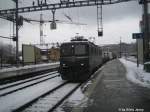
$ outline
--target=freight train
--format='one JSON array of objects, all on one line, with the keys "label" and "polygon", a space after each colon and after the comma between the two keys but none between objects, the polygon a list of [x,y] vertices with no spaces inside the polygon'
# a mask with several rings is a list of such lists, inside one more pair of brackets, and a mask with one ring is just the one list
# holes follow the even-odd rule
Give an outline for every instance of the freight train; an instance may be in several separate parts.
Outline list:
[{"label": "freight train", "polygon": [[71,40],[71,42],[67,42],[62,44],[60,48],[60,67],[59,71],[63,80],[76,81],[83,81],[87,80],[96,69],[101,66],[103,62],[102,55],[102,51],[100,47],[91,42],[86,39],[83,39],[83,37],[76,37],[76,38]]}]

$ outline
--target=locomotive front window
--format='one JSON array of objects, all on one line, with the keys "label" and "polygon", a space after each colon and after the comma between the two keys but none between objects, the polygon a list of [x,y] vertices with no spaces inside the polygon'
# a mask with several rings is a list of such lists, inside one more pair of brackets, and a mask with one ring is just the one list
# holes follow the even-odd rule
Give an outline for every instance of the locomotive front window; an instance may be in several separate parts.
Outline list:
[{"label": "locomotive front window", "polygon": [[71,45],[66,45],[62,46],[61,52],[63,56],[69,56],[73,54],[72,47]]},{"label": "locomotive front window", "polygon": [[76,56],[77,55],[83,55],[87,54],[87,52],[86,45],[76,45],[74,51]]}]

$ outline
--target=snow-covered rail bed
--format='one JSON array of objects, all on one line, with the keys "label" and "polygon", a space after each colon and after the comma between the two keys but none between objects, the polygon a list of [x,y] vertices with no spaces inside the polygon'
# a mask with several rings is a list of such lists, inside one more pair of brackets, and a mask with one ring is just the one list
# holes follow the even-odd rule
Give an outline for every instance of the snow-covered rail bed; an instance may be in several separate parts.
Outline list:
[{"label": "snow-covered rail bed", "polygon": [[[23,106],[24,105],[28,104],[29,102],[33,101],[38,98],[44,94],[45,94],[50,91],[53,91],[63,84],[65,83],[67,83],[60,78],[61,77],[58,77],[54,78],[50,80],[45,81],[43,82],[29,87],[13,93],[2,97],[0,97],[0,112],[11,112]],[[66,90],[68,89],[67,87]],[[59,94],[61,94],[60,92]]]},{"label": "snow-covered rail bed", "polygon": [[52,73],[48,73],[41,76],[38,76],[34,78],[27,79],[23,81],[20,81],[5,85],[1,86],[0,87],[0,91],[1,89],[0,93],[0,97],[10,94],[14,92],[17,92],[18,91],[34,85],[38,84],[51,79],[59,76],[59,73],[53,72]]},{"label": "snow-covered rail bed", "polygon": [[64,83],[56,88],[56,89],[51,90],[45,94],[44,94],[38,98],[33,101],[29,102],[31,103],[26,104],[19,108],[14,110],[13,112],[36,112],[34,111],[39,112],[46,112],[53,111],[55,109],[67,98],[79,87],[80,87],[81,84],[69,83],[65,82],[67,83]]},{"label": "snow-covered rail bed", "polygon": [[54,72],[47,73],[40,75],[30,78],[24,79],[25,80],[16,81],[11,83],[5,84],[0,85],[0,90],[1,90],[11,87],[21,84],[31,81],[45,77],[52,74],[57,73],[57,71],[52,71]]}]

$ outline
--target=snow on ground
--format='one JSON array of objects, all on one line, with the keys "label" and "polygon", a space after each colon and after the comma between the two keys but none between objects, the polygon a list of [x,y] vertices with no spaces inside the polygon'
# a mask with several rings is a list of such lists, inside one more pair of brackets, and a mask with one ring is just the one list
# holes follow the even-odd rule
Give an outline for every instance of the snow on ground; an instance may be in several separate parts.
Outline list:
[{"label": "snow on ground", "polygon": [[133,62],[125,60],[126,59],[122,58],[120,60],[124,65],[126,67],[127,73],[127,79],[141,86],[145,87],[150,88],[150,73],[145,72],[143,69],[143,65],[139,65],[139,67],[137,67],[137,64]]},{"label": "snow on ground", "polygon": [[103,66],[97,70],[94,74],[94,75],[91,76],[90,80],[83,84],[82,85],[82,86],[75,91],[62,105],[53,112],[78,112],[82,110],[82,108],[87,107],[89,105],[89,101],[90,103],[94,101],[93,100],[88,98],[90,97],[90,96],[101,77],[101,75],[96,75],[105,67]]},{"label": "snow on ground", "polygon": [[9,95],[3,96],[5,97],[0,97],[0,112],[11,112],[12,110],[17,108],[23,105],[39,96],[45,93],[55,87],[65,82],[63,81],[62,81],[60,77],[56,78],[55,78],[44,82],[33,86],[27,88],[13,93]]},{"label": "snow on ground", "polygon": [[73,108],[79,105],[82,107],[87,107],[87,105],[88,97],[85,96],[82,91],[81,88],[79,88],[75,91],[76,92],[72,94],[67,100],[63,102],[63,104],[58,107],[54,112],[68,112],[72,111]]},{"label": "snow on ground", "polygon": [[129,56],[128,58],[132,60],[135,60],[136,62],[136,60],[135,56]]},{"label": "snow on ground", "polygon": [[134,62],[137,62],[137,58],[134,57],[134,56],[130,56],[126,58],[126,60]]},{"label": "snow on ground", "polygon": [[55,76],[59,74],[57,73],[55,74],[49,75],[45,77],[35,80],[31,81],[21,84],[14,86],[10,88],[6,88],[6,89],[0,91],[0,95],[2,95],[6,93],[10,92],[14,90],[18,90],[17,89],[25,87],[39,82],[47,79]]},{"label": "snow on ground", "polygon": [[66,85],[65,85],[57,90],[48,95],[44,96],[46,97],[41,98],[37,101],[31,106],[23,111],[24,112],[49,112],[49,108],[50,109],[60,101],[61,101],[62,97],[63,98],[72,90],[79,84],[77,83],[70,83]]}]

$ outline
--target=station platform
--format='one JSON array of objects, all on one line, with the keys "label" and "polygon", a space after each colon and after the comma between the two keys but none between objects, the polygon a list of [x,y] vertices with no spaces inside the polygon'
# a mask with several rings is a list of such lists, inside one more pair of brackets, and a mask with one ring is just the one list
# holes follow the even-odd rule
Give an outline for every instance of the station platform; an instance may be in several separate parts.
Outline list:
[{"label": "station platform", "polygon": [[150,96],[150,89],[145,87],[140,86],[128,80],[126,76],[127,71],[125,66],[121,62],[119,59],[115,59],[105,64],[101,69],[96,78],[92,79],[94,80],[92,84],[87,88],[85,94],[88,98],[89,99],[85,102],[83,102],[72,110],[72,112],[150,112],[150,100],[146,93],[149,93]]},{"label": "station platform", "polygon": [[3,81],[8,79],[9,80],[11,78],[18,79],[16,78],[21,77],[25,76],[25,77],[29,75],[30,73],[30,75],[44,71],[49,70],[57,69],[59,66],[59,62],[54,62],[56,63],[47,63],[43,64],[29,65],[19,67],[15,67],[9,68],[0,69],[0,83]]}]

